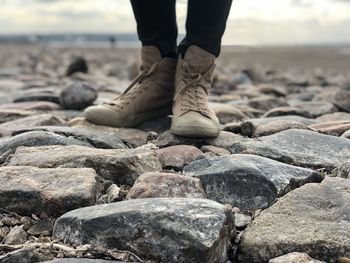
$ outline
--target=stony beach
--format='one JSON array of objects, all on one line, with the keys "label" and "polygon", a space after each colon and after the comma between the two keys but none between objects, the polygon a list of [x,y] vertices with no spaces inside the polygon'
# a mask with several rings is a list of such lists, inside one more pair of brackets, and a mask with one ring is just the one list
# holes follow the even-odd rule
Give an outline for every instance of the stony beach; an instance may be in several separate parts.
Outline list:
[{"label": "stony beach", "polygon": [[109,100],[123,92],[138,73],[139,55],[137,48],[106,48],[60,47],[40,45],[0,45],[0,263],[106,263],[110,262],[255,263],[263,262],[282,263],[350,262],[350,48],[344,47],[225,47],[219,59],[210,95],[210,103],[221,123],[221,133],[214,139],[196,139],[174,136],[169,132],[171,116],[146,122],[135,128],[117,128],[95,125],[85,120],[81,114],[87,106]]}]

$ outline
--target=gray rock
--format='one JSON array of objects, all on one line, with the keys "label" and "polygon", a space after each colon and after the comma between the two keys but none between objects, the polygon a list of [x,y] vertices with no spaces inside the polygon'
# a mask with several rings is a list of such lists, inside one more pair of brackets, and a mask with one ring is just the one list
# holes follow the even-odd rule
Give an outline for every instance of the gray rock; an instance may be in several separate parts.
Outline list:
[{"label": "gray rock", "polygon": [[291,192],[279,199],[277,203],[262,212],[245,231],[240,246],[240,257],[241,262],[264,262],[281,255],[296,251],[306,253],[318,260],[322,260],[332,263],[337,261],[340,256],[350,257],[350,197],[349,193],[350,189],[350,179],[331,178],[327,177],[321,184],[308,184]]},{"label": "gray rock", "polygon": [[84,57],[82,57],[78,56],[78,57],[73,58],[66,71],[66,76],[70,76],[74,74],[75,73],[79,72],[86,73],[88,72],[88,66],[87,62]]},{"label": "gray rock", "polygon": [[230,132],[221,131],[218,136],[218,137],[213,139],[209,138],[190,138],[173,135],[170,131],[166,131],[159,136],[155,141],[151,141],[159,147],[162,148],[169,146],[178,145],[191,145],[195,146],[199,148],[204,145],[211,145],[223,148],[229,148],[234,142],[239,141],[245,139],[241,136]]},{"label": "gray rock", "polygon": [[327,114],[339,111],[338,110],[333,104],[334,103],[317,101],[313,101],[311,102],[305,102],[294,104],[292,105],[295,107],[307,112],[307,115],[304,117],[309,117],[313,118],[326,114]]},{"label": "gray rock", "polygon": [[20,102],[39,101],[46,101],[55,103],[59,104],[59,97],[56,91],[52,89],[41,89],[39,90],[35,89],[31,89],[28,91],[22,92],[17,96],[14,98],[13,102]]},{"label": "gray rock", "polygon": [[147,173],[142,175],[138,178],[133,186],[130,190],[127,197],[129,199],[164,197],[192,198],[206,198],[206,195],[204,191],[200,180],[196,178],[191,177],[178,174],[170,173]]},{"label": "gray rock", "polygon": [[65,258],[61,259],[56,259],[48,261],[43,261],[46,263],[127,263],[125,262],[117,261],[105,260],[97,259],[93,259],[75,258]]},{"label": "gray rock", "polygon": [[289,191],[309,182],[320,182],[322,179],[320,175],[312,170],[296,167],[258,156],[235,154],[237,155],[223,156],[195,161],[185,167],[184,172],[187,175],[193,176],[201,180],[208,198],[223,204],[229,204],[242,210],[249,211],[267,207],[278,197],[283,195]]},{"label": "gray rock", "polygon": [[96,125],[90,122],[89,122],[83,118],[75,118],[69,122],[69,125],[73,127],[80,128],[88,128],[88,129],[96,132],[97,133],[102,132],[106,132],[115,134],[115,136],[119,138],[125,143],[133,147],[137,147],[146,144],[150,137],[148,133],[140,130],[128,128],[115,128],[104,126]]},{"label": "gray rock", "polygon": [[252,135],[252,137],[258,137],[271,135],[279,132],[282,131],[290,129],[298,129],[311,130],[313,129],[309,127],[302,123],[296,121],[280,120],[270,121],[272,122],[263,123],[261,124],[256,127]]},{"label": "gray rock", "polygon": [[267,126],[271,123],[277,122],[290,123],[298,123],[303,124],[307,126],[310,125],[315,124],[318,122],[315,120],[306,118],[299,116],[294,116],[289,116],[270,117],[260,118],[256,118],[245,121],[241,124],[241,132],[242,134],[247,136],[252,137],[255,132],[258,128],[260,126],[266,127]]},{"label": "gray rock", "polygon": [[[23,226],[14,226],[10,231],[4,238],[3,240],[4,244],[9,245],[23,244],[23,243],[27,241],[28,236],[26,232],[24,231]],[[1,207],[3,207],[2,204]]]},{"label": "gray rock", "polygon": [[0,139],[0,164],[6,162],[9,155],[13,153],[18,147],[23,146],[33,146],[54,145],[81,145],[91,147],[93,146],[87,142],[83,142],[73,138],[63,136],[53,133],[49,132],[37,131],[32,131],[34,132],[29,132],[21,134],[8,138]]},{"label": "gray rock", "polygon": [[0,123],[2,123],[12,121],[26,117],[27,117],[31,116],[35,114],[35,112],[19,110],[6,110],[2,109],[4,110],[0,110]]},{"label": "gray rock", "polygon": [[23,133],[35,131],[42,131],[54,133],[58,135],[63,136],[69,138],[73,138],[91,145],[96,148],[111,149],[124,149],[128,148],[116,135],[115,133],[108,131],[100,131],[96,132],[96,130],[89,128],[77,128],[73,127],[53,126],[39,126],[41,127],[36,127],[24,129],[19,129],[14,132],[13,131],[13,135],[23,134]]},{"label": "gray rock", "polygon": [[342,112],[336,112],[334,113],[326,114],[316,118],[319,122],[323,122],[340,121],[350,121],[350,113]]},{"label": "gray rock", "polygon": [[350,179],[350,161],[346,161],[346,162],[342,164],[338,167],[337,166],[336,173],[337,177],[346,178]]},{"label": "gray rock", "polygon": [[238,230],[242,230],[252,222],[252,217],[248,215],[241,213],[235,213],[235,225]]},{"label": "gray rock", "polygon": [[0,105],[0,109],[3,110],[3,109],[8,110],[23,110],[32,111],[30,110],[44,111],[59,110],[60,108],[61,107],[57,104],[52,102],[40,101],[36,101],[32,102],[21,102],[5,104]]},{"label": "gray rock", "polygon": [[64,88],[60,94],[60,99],[59,97],[60,105],[65,109],[69,109],[80,110],[84,109],[88,106],[92,105],[92,104],[96,99],[98,95],[97,94],[96,90],[87,84],[82,82],[74,82],[65,88]]},{"label": "gray rock", "polygon": [[132,200],[80,209],[68,213],[57,219],[54,229],[54,237],[62,239],[66,242],[78,244],[89,244],[96,245],[106,248],[114,248],[131,251],[140,257],[158,262],[206,262],[210,263],[225,262],[230,241],[234,236],[234,220],[232,212],[224,206],[212,201],[203,199],[159,198],[142,199]]},{"label": "gray rock", "polygon": [[60,118],[57,117],[50,114],[40,114],[38,115],[30,116],[16,120],[11,121],[3,123],[0,124],[0,136],[7,136],[12,134],[12,132],[18,129],[30,128],[31,127],[46,125],[66,125],[66,122]]},{"label": "gray rock", "polygon": [[77,208],[94,204],[97,192],[96,172],[92,169],[85,168],[75,169],[67,169],[62,168],[54,169],[43,169],[32,167],[16,167],[6,166],[0,168],[0,206],[8,210],[16,212],[23,215],[39,214],[43,212],[56,216]]},{"label": "gray rock", "polygon": [[281,256],[273,259],[269,260],[269,263],[324,263],[326,262],[315,260],[310,257],[305,253],[293,252],[286,255]]},{"label": "gray rock", "polygon": [[205,153],[212,153],[218,156],[230,155],[230,152],[227,150],[223,148],[210,145],[205,145],[201,147],[202,152]]},{"label": "gray rock", "polygon": [[293,129],[291,129],[268,136],[261,137],[258,139],[253,139],[234,143],[234,144],[231,148],[231,152],[234,153],[253,154],[262,156],[286,163],[304,167],[315,168],[315,169],[324,168],[328,171],[330,171],[346,161],[350,158],[350,141],[344,138],[321,134],[312,131]]},{"label": "gray rock", "polygon": [[333,99],[333,103],[342,110],[348,112],[350,112],[350,91],[346,90],[340,90],[334,95]]},{"label": "gray rock", "polygon": [[10,160],[9,165],[22,166],[32,166],[44,168],[62,167],[71,168],[89,167],[95,169],[98,174],[108,180],[110,180],[117,184],[122,184],[133,185],[137,177],[142,174],[148,172],[153,172],[162,170],[161,164],[155,153],[155,151],[147,148],[129,149],[98,149],[73,145],[68,146],[55,146],[33,147],[22,147],[18,149]]},{"label": "gray rock", "polygon": [[13,251],[4,255],[0,256],[0,263],[32,263],[41,262],[42,257],[36,252],[35,248],[34,248],[28,247],[30,248],[25,248]]},{"label": "gray rock", "polygon": [[172,146],[156,150],[156,153],[164,169],[174,169],[175,171],[179,171],[183,169],[184,166],[190,163],[197,158],[202,155],[203,155],[203,152],[197,148],[193,146],[187,145],[174,145],[176,146]]},{"label": "gray rock", "polygon": [[347,131],[350,130],[350,121],[332,121],[330,122],[325,122],[308,126],[312,129],[320,133],[336,136],[340,136],[348,138],[350,137],[350,133],[343,134]]},{"label": "gray rock", "polygon": [[215,113],[219,120],[221,124],[224,124],[229,123],[235,121],[241,121],[250,118],[234,106],[228,104],[222,103],[210,103],[209,105],[210,107]]},{"label": "gray rock", "polygon": [[256,98],[250,99],[247,105],[254,108],[265,111],[268,111],[274,108],[279,107],[288,106],[288,104],[283,99],[274,97],[272,96],[262,96]]}]

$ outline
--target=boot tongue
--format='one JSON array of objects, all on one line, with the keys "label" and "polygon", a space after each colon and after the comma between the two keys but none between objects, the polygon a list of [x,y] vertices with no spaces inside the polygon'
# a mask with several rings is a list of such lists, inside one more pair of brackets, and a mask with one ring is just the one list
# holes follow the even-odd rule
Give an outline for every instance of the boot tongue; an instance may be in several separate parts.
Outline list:
[{"label": "boot tongue", "polygon": [[154,46],[144,46],[142,47],[141,56],[141,62],[142,60],[141,68],[144,69],[148,69],[154,64],[162,60],[162,57],[160,52],[158,48]]},{"label": "boot tongue", "polygon": [[202,74],[206,72],[210,66],[214,63],[215,59],[214,55],[198,47],[199,46],[191,45],[187,50],[185,54],[184,59],[189,64],[191,72],[194,73],[200,73]]}]

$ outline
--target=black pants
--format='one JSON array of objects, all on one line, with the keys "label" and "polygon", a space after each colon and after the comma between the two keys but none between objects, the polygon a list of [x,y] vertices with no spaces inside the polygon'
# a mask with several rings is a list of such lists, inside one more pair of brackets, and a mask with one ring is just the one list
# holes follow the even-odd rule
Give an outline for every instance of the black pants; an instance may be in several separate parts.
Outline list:
[{"label": "black pants", "polygon": [[153,45],[158,47],[164,57],[177,57],[178,50],[182,55],[190,45],[196,45],[205,50],[217,56],[219,55],[221,48],[221,41],[226,25],[227,18],[231,7],[232,0],[188,0],[188,5],[186,25],[186,35],[177,49],[177,42],[176,44],[178,31],[177,27],[175,6],[176,0],[131,0],[133,10],[137,24],[137,30],[139,38],[143,46],[148,45]]}]

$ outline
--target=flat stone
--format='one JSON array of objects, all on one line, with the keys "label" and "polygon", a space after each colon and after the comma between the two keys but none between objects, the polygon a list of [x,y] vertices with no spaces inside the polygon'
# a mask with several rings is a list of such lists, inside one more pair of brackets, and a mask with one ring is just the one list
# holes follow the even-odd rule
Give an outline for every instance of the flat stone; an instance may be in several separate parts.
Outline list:
[{"label": "flat stone", "polygon": [[258,118],[250,119],[246,121],[244,121],[241,125],[241,132],[242,134],[247,136],[252,137],[256,130],[261,124],[263,126],[261,127],[266,127],[271,123],[275,122],[292,123],[298,123],[303,124],[307,126],[318,123],[318,121],[311,119],[306,118],[299,116],[293,116],[292,115],[288,116],[270,117]]},{"label": "flat stone", "polygon": [[60,118],[57,117],[50,114],[40,114],[36,115],[30,116],[16,120],[11,121],[0,124],[0,136],[6,136],[11,135],[13,131],[20,129],[28,128],[37,126],[48,125],[66,125],[66,122]]},{"label": "flat stone", "polygon": [[105,260],[97,259],[93,259],[75,258],[65,258],[61,259],[56,259],[48,261],[44,261],[44,263],[125,263],[127,262],[117,261]]},{"label": "flat stone", "polygon": [[230,151],[227,150],[223,148],[210,145],[205,145],[201,147],[202,152],[205,153],[212,153],[218,156],[230,155]]},{"label": "flat stone", "polygon": [[206,195],[203,189],[201,181],[199,179],[191,177],[178,174],[170,173],[146,173],[137,178],[136,182],[130,190],[127,197],[129,199],[164,197],[191,198],[206,198]]},{"label": "flat stone", "polygon": [[333,103],[342,110],[348,112],[350,112],[350,91],[346,90],[340,90],[334,95],[333,99]]},{"label": "flat stone", "polygon": [[167,131],[159,135],[157,139],[151,142],[161,148],[176,145],[191,145],[195,146],[199,148],[204,145],[211,145],[227,149],[235,142],[245,139],[241,136],[230,132],[221,131],[218,136],[219,137],[213,138],[190,138],[179,136],[174,135],[169,131]]},{"label": "flat stone", "polygon": [[172,146],[156,150],[156,153],[164,169],[173,169],[177,171],[178,171],[182,170],[184,166],[190,163],[197,158],[202,155],[203,155],[203,152],[197,148],[193,146],[187,145],[174,145],[176,146]]},{"label": "flat stone", "polygon": [[32,102],[21,102],[4,104],[0,105],[0,109],[3,110],[3,109],[8,110],[23,110],[32,111],[30,110],[44,111],[59,110],[60,108],[61,107],[57,104],[52,102],[40,101],[36,101]]},{"label": "flat stone", "polygon": [[209,107],[214,111],[219,120],[221,124],[224,124],[229,123],[235,121],[240,121],[250,118],[234,106],[228,104],[222,103],[209,103]]},{"label": "flat stone", "polygon": [[59,102],[62,107],[62,108],[67,109],[82,110],[89,106],[93,104],[93,103],[96,99],[98,95],[95,89],[86,83],[82,82],[75,81],[63,89],[60,94],[59,101]]},{"label": "flat stone", "polygon": [[34,247],[29,247],[27,248],[19,249],[11,252],[4,255],[0,256],[0,263],[32,263],[41,262],[42,260],[42,256],[37,252],[36,251]]},{"label": "flat stone", "polygon": [[324,168],[328,171],[330,171],[346,161],[350,158],[350,141],[345,138],[321,134],[312,131],[293,129],[291,129],[271,135],[249,140],[236,142],[231,148],[231,153],[253,154],[258,155],[293,165],[317,169]]},{"label": "flat stone", "polygon": [[[336,136],[340,136],[343,134],[348,130],[350,130],[350,121],[332,121],[330,122],[325,122],[308,126],[312,129],[317,131],[318,132],[325,134]],[[349,133],[342,137],[350,138],[350,134]]]},{"label": "flat stone", "polygon": [[252,135],[252,137],[258,137],[271,135],[279,132],[282,131],[290,129],[298,129],[311,130],[313,129],[304,124],[296,121],[290,121],[282,119],[283,120],[277,120],[257,125]]},{"label": "flat stone", "polygon": [[254,108],[265,111],[268,111],[274,108],[288,106],[284,99],[278,98],[271,96],[263,96],[259,97],[250,99],[247,105]]},{"label": "flat stone", "polygon": [[31,116],[35,114],[35,112],[18,110],[0,110],[0,123],[2,123],[12,121],[26,117]]},{"label": "flat stone", "polygon": [[46,169],[31,167],[22,167],[18,166],[14,167],[8,166],[0,167],[0,206],[8,210],[16,212],[23,215],[39,214],[43,212],[56,216],[77,208],[94,204],[97,191],[96,172],[92,169],[85,168],[75,169],[60,168],[56,169]]},{"label": "flat stone", "polygon": [[96,132],[96,130],[89,128],[81,128],[58,126],[42,126],[38,127],[34,127],[25,129],[20,129],[13,132],[13,135],[16,135],[34,131],[43,131],[52,133],[69,138],[73,138],[91,145],[92,146],[97,148],[110,149],[124,149],[128,148],[122,141],[122,140],[117,137],[116,134],[108,130],[106,131],[100,131]]},{"label": "flat stone", "polygon": [[280,107],[274,108],[270,110],[263,115],[263,118],[272,117],[284,116],[288,115],[292,115],[306,117],[310,117],[309,113],[306,111],[302,109],[296,107],[288,106],[283,106],[285,107]]},{"label": "flat stone", "polygon": [[319,117],[317,117],[317,120],[320,122],[324,122],[341,121],[350,121],[350,113],[342,112],[333,112],[335,113],[331,113],[323,115]]},{"label": "flat stone", "polygon": [[1,78],[0,81],[0,90],[6,92],[13,92],[22,89],[26,85],[22,81],[9,78]]},{"label": "flat stone", "polygon": [[70,126],[80,128],[88,128],[92,130],[96,131],[96,133],[103,131],[105,132],[114,133],[116,137],[120,138],[124,143],[133,147],[137,147],[146,144],[149,139],[149,135],[148,133],[141,130],[129,128],[115,128],[104,126],[96,125],[90,122],[89,122],[83,118],[78,118],[71,120],[69,123]]},{"label": "flat stone", "polygon": [[240,262],[264,262],[281,255],[296,251],[308,253],[313,258],[331,263],[338,262],[339,257],[350,257],[350,180],[346,179],[334,178],[327,177],[321,184],[307,184],[289,193],[280,199],[272,206],[262,212],[244,232],[240,247]]},{"label": "flat stone", "polygon": [[350,161],[346,161],[346,162],[342,164],[338,167],[337,167],[335,172],[338,177],[350,179]]},{"label": "flat stone", "polygon": [[324,261],[320,261],[313,259],[305,253],[293,252],[286,255],[281,256],[273,259],[269,260],[269,263],[325,263]]},{"label": "flat stone", "polygon": [[319,174],[309,169],[296,167],[258,156],[250,155],[235,154],[235,155],[217,157],[198,160],[185,167],[184,171],[185,175],[193,176],[200,179],[208,198],[223,204],[229,204],[233,207],[237,207],[243,211],[251,211],[267,207],[274,202],[276,198],[285,194],[291,190],[310,182],[319,182],[323,179]]},{"label": "flat stone", "polygon": [[[28,237],[27,233],[24,231],[23,226],[14,226],[6,236],[4,237],[3,242],[4,244],[9,245],[13,245],[22,244],[26,242]],[[1,192],[0,195],[2,195]],[[2,205],[1,207],[3,207]]]},{"label": "flat stone", "polygon": [[62,216],[56,221],[53,234],[54,238],[62,239],[66,242],[77,244],[90,244],[99,246],[103,248],[114,248],[131,251],[140,257],[149,260],[173,263],[195,262],[211,263],[224,262],[227,258],[227,252],[234,234],[234,220],[232,212],[224,206],[212,201],[204,199],[172,198],[149,198],[124,201],[115,203],[84,208],[72,211]]},{"label": "flat stone", "polygon": [[10,161],[8,165],[19,166],[33,166],[43,168],[52,168],[57,167],[76,168],[87,167],[95,169],[98,174],[108,180],[110,180],[117,184],[133,185],[138,176],[147,172],[152,172],[161,171],[162,167],[160,162],[156,155],[154,150],[146,148],[128,149],[99,149],[74,145],[67,146],[54,146],[32,147],[22,147],[17,149]]},{"label": "flat stone", "polygon": [[17,96],[14,98],[13,102],[21,102],[40,101],[46,101],[55,103],[59,104],[59,97],[55,89],[45,89],[39,88],[41,89],[31,89],[27,91],[22,92]]},{"label": "flat stone", "polygon": [[27,147],[33,146],[56,145],[81,145],[90,147],[94,147],[89,143],[85,142],[72,138],[63,136],[53,133],[49,132],[37,131],[32,131],[34,132],[29,132],[17,135],[12,137],[0,139],[0,163],[4,163],[9,155],[13,153],[18,147],[23,146],[29,146]]}]

